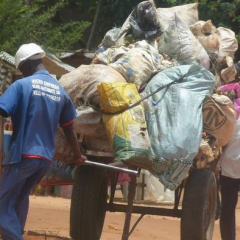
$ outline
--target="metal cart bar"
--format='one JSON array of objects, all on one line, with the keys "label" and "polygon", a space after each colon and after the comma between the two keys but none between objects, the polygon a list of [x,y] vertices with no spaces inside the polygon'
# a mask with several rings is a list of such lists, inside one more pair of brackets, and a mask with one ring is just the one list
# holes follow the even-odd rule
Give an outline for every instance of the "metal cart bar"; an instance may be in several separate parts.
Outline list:
[{"label": "metal cart bar", "polygon": [[[149,215],[164,216],[180,218],[183,210],[179,209],[166,208],[154,207],[137,206],[133,206],[132,211],[132,213],[139,214]],[[127,205],[121,204],[115,204],[115,203],[110,206],[110,205],[107,206],[107,210],[111,212],[121,212],[126,213]]]},{"label": "metal cart bar", "polygon": [[127,173],[131,175],[137,176],[138,175],[138,171],[134,170],[132,170],[124,168],[114,166],[101,163],[89,161],[90,160],[86,160],[84,163],[84,165],[92,166],[97,167],[98,167],[106,169],[113,171],[117,171]]}]

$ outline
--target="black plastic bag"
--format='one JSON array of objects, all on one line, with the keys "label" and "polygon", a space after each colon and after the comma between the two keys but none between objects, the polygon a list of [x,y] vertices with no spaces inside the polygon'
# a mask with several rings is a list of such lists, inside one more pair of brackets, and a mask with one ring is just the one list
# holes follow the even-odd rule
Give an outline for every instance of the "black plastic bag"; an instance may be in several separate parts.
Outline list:
[{"label": "black plastic bag", "polygon": [[158,21],[157,15],[156,8],[153,2],[151,1],[144,1],[136,6],[131,15],[129,21],[133,34],[135,39],[141,39],[152,40],[161,35],[161,33],[162,33],[160,24]]}]

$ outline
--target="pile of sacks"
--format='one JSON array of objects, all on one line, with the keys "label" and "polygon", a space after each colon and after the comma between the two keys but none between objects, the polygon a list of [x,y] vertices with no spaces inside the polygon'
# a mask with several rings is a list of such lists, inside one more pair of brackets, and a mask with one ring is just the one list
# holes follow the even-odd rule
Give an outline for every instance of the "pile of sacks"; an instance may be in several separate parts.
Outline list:
[{"label": "pile of sacks", "polygon": [[[75,128],[80,137],[81,144],[88,151],[108,152],[113,153],[115,161],[123,161],[127,164],[141,167],[148,170],[162,182],[166,188],[173,190],[177,188],[184,178],[188,176],[189,169],[195,165],[199,168],[203,168],[207,162],[211,161],[221,153],[221,147],[227,144],[230,139],[236,117],[235,109],[230,99],[223,95],[213,94],[216,87],[232,80],[236,73],[233,62],[234,53],[238,47],[234,32],[229,29],[213,26],[210,20],[205,22],[198,19],[198,3],[168,8],[156,8],[154,1],[144,1],[136,6],[121,28],[114,28],[107,32],[98,49],[91,65],[83,65],[71,72],[62,76],[59,81],[66,90],[77,107],[78,116],[74,121]],[[55,159],[67,163],[74,160],[70,149],[60,129],[55,138],[56,150]]]}]

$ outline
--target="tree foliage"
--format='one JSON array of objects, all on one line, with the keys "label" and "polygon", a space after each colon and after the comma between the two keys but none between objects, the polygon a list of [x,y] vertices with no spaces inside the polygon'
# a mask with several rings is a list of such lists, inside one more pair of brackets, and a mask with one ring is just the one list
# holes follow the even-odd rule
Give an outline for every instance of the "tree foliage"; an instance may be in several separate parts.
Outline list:
[{"label": "tree foliage", "polygon": [[[94,17],[98,4],[98,0],[32,0],[30,6],[26,6],[25,0],[0,0],[0,23],[1,27],[0,36],[0,43],[1,49],[13,53],[20,44],[31,41],[36,42],[52,51],[77,48],[82,48],[86,47]],[[217,27],[221,26],[229,28],[234,31],[240,44],[240,0],[234,0],[227,1],[219,0],[200,0],[196,1],[192,0],[154,0],[157,7],[170,7],[195,2],[199,2],[199,20],[212,20],[213,24]],[[107,31],[114,27],[121,27],[124,22],[135,6],[144,0],[103,0],[98,19],[96,29],[92,43],[92,48],[95,48],[101,41]],[[68,9],[68,17],[66,12]],[[238,58],[240,59],[240,53]]]},{"label": "tree foliage", "polygon": [[84,21],[77,21],[65,22],[57,16],[59,11],[66,6],[67,2],[63,0],[60,0],[53,4],[49,4],[49,1],[45,0],[40,0],[32,1],[32,5],[26,5],[24,0],[0,0],[0,24],[1,28],[0,35],[0,42],[1,50],[14,54],[19,46],[24,43],[34,42],[54,52],[59,49],[63,50],[69,48],[73,44],[80,40],[85,30],[90,24],[90,22]]}]

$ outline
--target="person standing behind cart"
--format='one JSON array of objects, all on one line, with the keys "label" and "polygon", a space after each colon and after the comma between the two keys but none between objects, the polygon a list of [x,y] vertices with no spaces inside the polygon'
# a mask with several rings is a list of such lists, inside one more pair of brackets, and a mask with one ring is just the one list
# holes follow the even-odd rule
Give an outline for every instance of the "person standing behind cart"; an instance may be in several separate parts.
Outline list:
[{"label": "person standing behind cart", "polygon": [[[231,140],[223,150],[223,153],[220,158],[219,161],[221,169],[220,182],[221,201],[220,220],[220,228],[221,236],[222,240],[236,240],[236,222],[235,211],[238,201],[238,194],[240,186],[240,153],[239,149],[240,143],[240,117],[238,117]],[[238,73],[236,77],[234,82],[239,82],[240,78],[240,61],[234,65]]]},{"label": "person standing behind cart", "polygon": [[223,153],[220,159],[221,172],[220,181],[221,202],[220,221],[220,229],[222,240],[236,240],[236,233],[235,210],[237,205],[238,199],[238,193],[240,185],[240,154],[239,150],[240,142],[240,118],[238,118],[237,122],[236,122],[232,138],[228,144],[223,151]]},{"label": "person standing behind cart", "polygon": [[54,152],[54,139],[58,124],[62,127],[67,140],[71,145],[76,159],[75,163],[80,166],[85,160],[85,156],[81,155],[76,136],[72,124],[76,114],[75,107],[69,97],[64,90],[59,84],[55,78],[53,78],[45,68],[42,59],[45,54],[41,47],[33,43],[21,45],[15,56],[15,62],[16,66],[22,73],[25,78],[15,81],[5,92],[0,98],[0,115],[6,117],[11,116],[13,127],[13,133],[9,151],[4,160],[3,164],[4,170],[2,176],[0,187],[0,232],[3,240],[23,240],[24,227],[27,217],[29,205],[29,196],[36,185],[49,169]]}]

